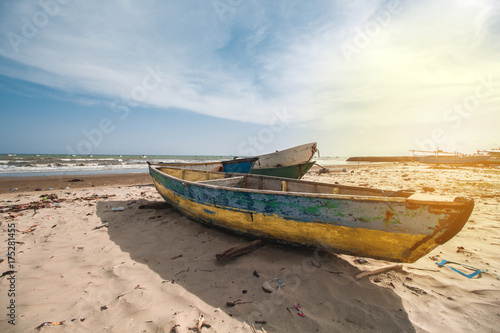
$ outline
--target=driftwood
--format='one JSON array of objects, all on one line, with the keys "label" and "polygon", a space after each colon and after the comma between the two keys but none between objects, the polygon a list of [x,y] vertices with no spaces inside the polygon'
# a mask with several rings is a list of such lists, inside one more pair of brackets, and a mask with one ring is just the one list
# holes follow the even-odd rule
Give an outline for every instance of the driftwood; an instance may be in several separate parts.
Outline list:
[{"label": "driftwood", "polygon": [[233,307],[239,304],[241,304],[254,303],[252,302],[243,301],[240,299],[238,299],[234,301],[228,301],[226,302],[226,306],[231,307]]},{"label": "driftwood", "polygon": [[258,249],[264,245],[264,242],[261,240],[256,240],[254,241],[246,244],[231,248],[217,254],[216,255],[217,260],[219,261],[224,260],[252,252]]},{"label": "driftwood", "polygon": [[96,230],[104,227],[108,227],[108,223],[106,223],[108,222],[101,224],[93,228],[92,230]]},{"label": "driftwood", "polygon": [[356,279],[360,279],[366,276],[370,276],[379,274],[393,270],[400,269],[404,266],[401,264],[395,264],[397,265],[393,265],[380,268],[368,271],[365,271],[356,275]]},{"label": "driftwood", "polygon": [[192,328],[192,330],[196,330],[196,332],[200,333],[203,327],[210,328],[211,328],[211,325],[205,322],[204,316],[202,315],[201,314],[198,320],[196,328]]}]

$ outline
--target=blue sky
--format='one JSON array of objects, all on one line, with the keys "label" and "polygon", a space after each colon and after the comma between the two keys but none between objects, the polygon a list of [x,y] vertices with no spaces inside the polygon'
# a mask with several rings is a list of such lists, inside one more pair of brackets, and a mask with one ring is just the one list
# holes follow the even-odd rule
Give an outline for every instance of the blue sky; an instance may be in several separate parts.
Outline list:
[{"label": "blue sky", "polygon": [[404,155],[411,149],[441,149],[471,153],[477,149],[500,147],[500,89],[500,4],[495,0],[463,1],[287,1],[227,0],[191,1],[42,1],[0,1],[0,153],[46,153],[247,155],[264,153],[316,140],[323,156]]}]

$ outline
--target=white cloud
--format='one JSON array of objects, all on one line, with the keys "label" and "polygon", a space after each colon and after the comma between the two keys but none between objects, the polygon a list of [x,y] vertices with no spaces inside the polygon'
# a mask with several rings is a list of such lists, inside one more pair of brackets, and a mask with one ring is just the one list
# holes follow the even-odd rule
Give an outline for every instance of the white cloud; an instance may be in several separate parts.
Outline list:
[{"label": "white cloud", "polygon": [[[148,66],[153,68],[158,65],[166,76],[160,87],[149,92],[143,104],[163,108],[176,107],[222,118],[266,124],[273,115],[271,110],[284,107],[296,115],[294,122],[326,130],[344,127],[375,128],[379,126],[409,126],[415,123],[431,123],[441,121],[446,109],[472,92],[480,78],[492,74],[500,81],[498,37],[498,5],[493,1],[428,1],[416,3],[405,1],[357,1],[346,4],[325,1],[314,5],[258,2],[242,2],[229,13],[232,19],[221,21],[211,2],[71,2],[61,7],[33,37],[18,45],[19,52],[14,52],[7,36],[10,31],[22,37],[23,17],[33,22],[33,16],[42,11],[36,3],[14,2],[1,4],[0,29],[4,36],[1,42],[0,55],[23,66],[0,65],[1,74],[61,89],[116,99],[142,84]],[[367,45],[359,48],[347,60],[341,45],[348,43],[355,46],[357,33],[378,22],[380,26]],[[499,106],[497,98],[483,111],[498,120],[498,114],[491,111]],[[401,10],[384,17],[394,3]]]}]

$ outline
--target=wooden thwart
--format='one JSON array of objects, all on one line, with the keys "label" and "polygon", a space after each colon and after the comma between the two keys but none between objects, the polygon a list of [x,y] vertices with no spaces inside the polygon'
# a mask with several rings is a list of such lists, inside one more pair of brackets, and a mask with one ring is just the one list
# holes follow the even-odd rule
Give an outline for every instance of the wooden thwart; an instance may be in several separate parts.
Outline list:
[{"label": "wooden thwart", "polygon": [[235,247],[233,247],[217,254],[216,255],[217,261],[225,260],[231,258],[252,252],[258,249],[264,245],[264,242],[261,240],[255,240],[255,241]]}]

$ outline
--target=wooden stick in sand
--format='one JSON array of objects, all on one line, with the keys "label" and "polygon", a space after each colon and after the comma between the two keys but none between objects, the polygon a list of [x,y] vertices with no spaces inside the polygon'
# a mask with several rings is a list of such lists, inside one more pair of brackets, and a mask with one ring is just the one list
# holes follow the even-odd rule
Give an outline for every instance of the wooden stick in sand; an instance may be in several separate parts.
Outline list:
[{"label": "wooden stick in sand", "polygon": [[200,316],[199,316],[196,328],[195,327],[197,333],[201,332],[202,327],[211,328],[211,325],[205,322],[204,316],[201,313]]},{"label": "wooden stick in sand", "polygon": [[366,276],[371,276],[398,269],[402,269],[403,265],[401,264],[397,264],[395,265],[394,265],[383,267],[376,269],[368,271],[365,271],[356,275],[356,279],[358,280]]},{"label": "wooden stick in sand", "polygon": [[255,240],[255,241],[235,247],[233,247],[217,254],[216,255],[217,260],[219,261],[231,258],[252,252],[258,249],[264,245],[264,242],[261,240]]}]

